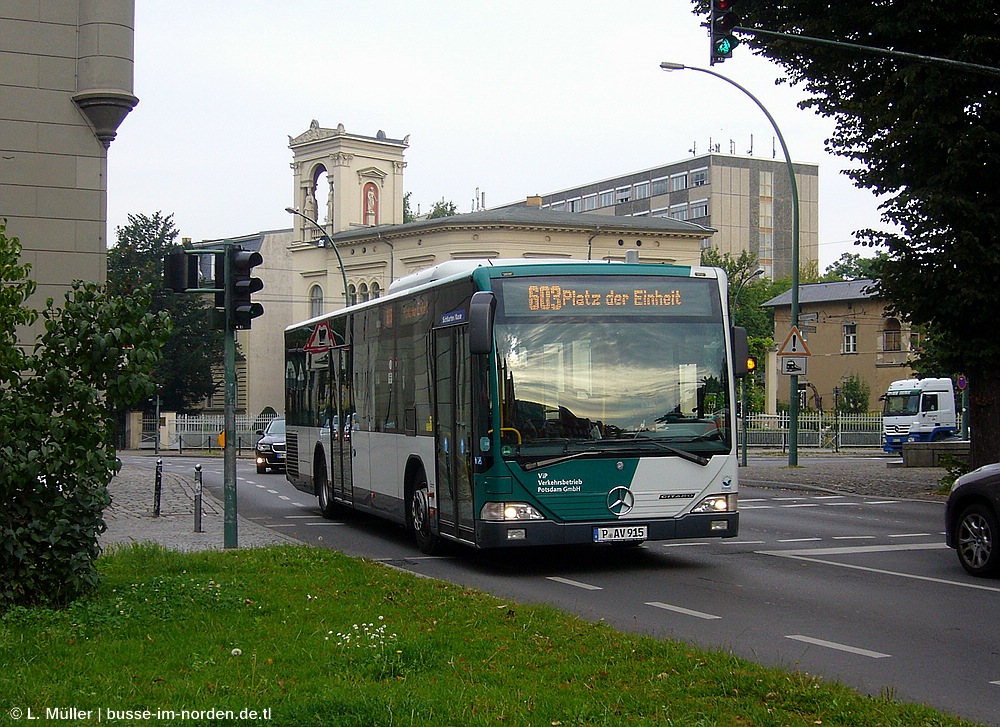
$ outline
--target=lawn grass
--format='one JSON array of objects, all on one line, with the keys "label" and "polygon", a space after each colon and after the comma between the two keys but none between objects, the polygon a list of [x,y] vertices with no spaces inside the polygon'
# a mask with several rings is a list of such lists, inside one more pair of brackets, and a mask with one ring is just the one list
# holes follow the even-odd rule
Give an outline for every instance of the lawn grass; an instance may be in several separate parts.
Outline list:
[{"label": "lawn grass", "polygon": [[[923,707],[863,696],[845,687],[805,675],[760,667],[724,652],[708,653],[680,643],[627,634],[541,606],[526,606],[324,550],[301,546],[182,554],[147,544],[114,549],[98,561],[104,579],[96,593],[64,610],[13,609],[0,617],[0,724],[20,708],[47,725],[46,710],[91,710],[90,722],[141,723],[116,717],[125,710],[152,710],[146,723],[247,724],[247,720],[219,720],[218,711],[254,710],[271,725],[837,725],[867,726],[968,724]],[[59,724],[86,723],[87,719],[61,719]]]}]

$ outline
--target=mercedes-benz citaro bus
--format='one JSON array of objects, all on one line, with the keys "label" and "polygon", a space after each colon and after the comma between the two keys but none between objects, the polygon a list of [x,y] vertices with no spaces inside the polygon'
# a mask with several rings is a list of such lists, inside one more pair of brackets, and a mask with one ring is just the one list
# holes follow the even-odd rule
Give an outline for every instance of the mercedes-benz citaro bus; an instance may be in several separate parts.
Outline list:
[{"label": "mercedes-benz citaro bus", "polygon": [[734,377],[746,374],[746,330],[729,326],[726,273],[716,268],[605,262],[518,260],[450,261],[395,281],[385,296],[290,326],[285,333],[287,479],[298,489],[316,496],[324,517],[334,517],[339,508],[351,508],[398,522],[411,530],[421,551],[432,553],[445,540],[480,548],[566,544],[635,543],[686,538],[733,537],[738,534],[736,446],[734,436]]}]

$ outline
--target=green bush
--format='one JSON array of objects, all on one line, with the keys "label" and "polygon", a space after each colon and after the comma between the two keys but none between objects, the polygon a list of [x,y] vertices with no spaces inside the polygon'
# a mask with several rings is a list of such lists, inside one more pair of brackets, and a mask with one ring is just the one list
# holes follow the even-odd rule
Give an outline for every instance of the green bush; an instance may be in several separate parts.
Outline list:
[{"label": "green bush", "polygon": [[167,316],[150,314],[148,292],[141,290],[129,298],[111,298],[97,283],[75,282],[60,309],[47,299],[44,313],[44,332],[37,337],[31,354],[18,344],[16,327],[36,322],[39,315],[25,304],[36,287],[27,277],[31,267],[20,263],[20,242],[5,235],[5,225],[0,221],[0,325],[0,480],[0,610],[11,605],[65,604],[95,586],[98,577],[93,564],[99,553],[98,536],[106,529],[102,513],[110,501],[107,485],[119,466],[111,443],[115,406],[147,398],[155,388],[150,376],[171,323]]}]

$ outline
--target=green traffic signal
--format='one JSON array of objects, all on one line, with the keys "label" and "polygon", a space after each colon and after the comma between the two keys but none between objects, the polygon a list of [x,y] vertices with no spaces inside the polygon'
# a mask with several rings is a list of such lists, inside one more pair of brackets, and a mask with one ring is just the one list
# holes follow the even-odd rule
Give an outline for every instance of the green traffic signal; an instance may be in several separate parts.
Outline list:
[{"label": "green traffic signal", "polygon": [[733,49],[739,44],[739,40],[732,34],[733,29],[739,24],[739,18],[734,11],[737,0],[712,0],[709,24],[709,31],[711,43],[710,54],[710,65],[722,62],[726,59],[731,57]]}]

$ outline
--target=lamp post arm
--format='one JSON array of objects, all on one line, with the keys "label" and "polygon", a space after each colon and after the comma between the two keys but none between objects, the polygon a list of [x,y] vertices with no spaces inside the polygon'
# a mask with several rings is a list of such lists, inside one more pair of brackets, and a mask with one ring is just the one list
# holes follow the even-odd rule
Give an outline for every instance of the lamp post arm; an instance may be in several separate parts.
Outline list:
[{"label": "lamp post arm", "polygon": [[[687,70],[702,72],[720,79],[737,88],[750,98],[766,116],[780,143],[785,159],[790,181],[793,213],[791,316],[791,325],[797,328],[799,316],[799,243],[800,229],[798,189],[793,166],[785,140],[775,120],[763,104],[748,90],[738,83],[712,70],[670,62],[663,62],[659,65],[664,71]],[[798,462],[797,444],[798,416],[798,375],[790,375],[789,427],[789,466],[796,466]]]},{"label": "lamp post arm", "polygon": [[284,210],[290,214],[299,216],[314,226],[320,233],[324,241],[324,247],[332,248],[337,258],[341,273],[344,291],[345,306],[350,305],[349,292],[344,264],[338,248],[334,242],[329,236],[321,225],[315,220],[298,210],[287,206]]}]

